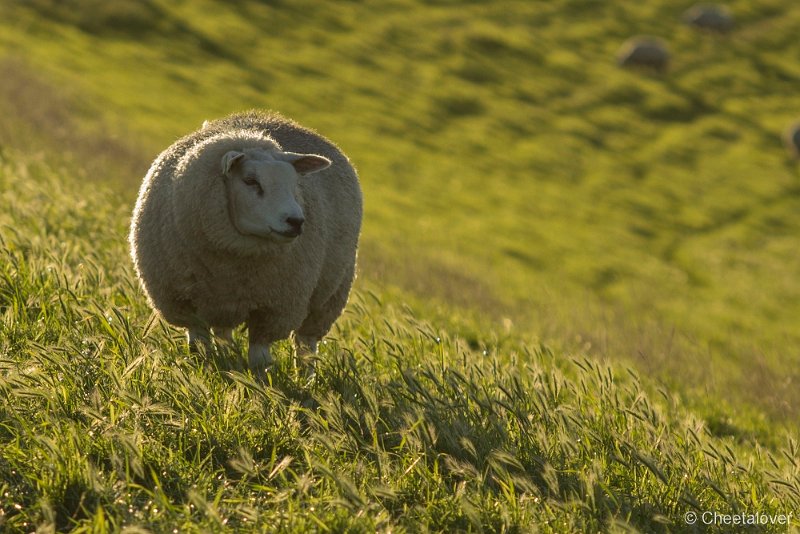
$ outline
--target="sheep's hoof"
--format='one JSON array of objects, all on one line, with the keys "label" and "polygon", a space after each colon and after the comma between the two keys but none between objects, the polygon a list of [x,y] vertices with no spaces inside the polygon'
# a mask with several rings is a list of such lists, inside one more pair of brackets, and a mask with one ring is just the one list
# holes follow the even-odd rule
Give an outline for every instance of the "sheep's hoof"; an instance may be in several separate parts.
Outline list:
[{"label": "sheep's hoof", "polygon": [[253,374],[259,377],[265,377],[267,370],[274,364],[268,345],[251,345],[248,352],[248,364]]}]

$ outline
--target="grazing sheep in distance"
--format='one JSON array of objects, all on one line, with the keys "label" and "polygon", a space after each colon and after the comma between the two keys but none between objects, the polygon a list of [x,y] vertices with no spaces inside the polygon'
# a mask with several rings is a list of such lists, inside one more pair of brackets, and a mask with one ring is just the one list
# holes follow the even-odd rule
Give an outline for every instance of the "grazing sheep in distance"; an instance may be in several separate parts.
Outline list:
[{"label": "grazing sheep in distance", "polygon": [[783,137],[784,143],[791,156],[795,158],[800,158],[800,121],[798,121],[789,126],[785,131]]},{"label": "grazing sheep in distance", "polygon": [[653,37],[638,36],[630,39],[625,42],[617,53],[617,64],[623,67],[631,67],[646,68],[661,72],[667,69],[670,59],[670,55],[665,43],[661,40]]},{"label": "grazing sheep in distance", "polygon": [[145,177],[134,209],[129,238],[133,262],[150,303],[168,322],[188,329],[190,346],[210,341],[209,329],[229,340],[231,329],[245,322],[249,332],[249,367],[259,375],[271,364],[270,343],[294,334],[298,348],[316,351],[317,342],[325,335],[344,308],[354,278],[357,247],[362,215],[362,196],[356,172],[345,155],[331,141],[277,114],[252,111],[205,123],[202,129],[183,137],[159,155]]},{"label": "grazing sheep in distance", "polygon": [[683,16],[684,23],[699,29],[723,33],[730,31],[733,27],[734,23],[733,17],[730,11],[727,7],[718,5],[709,5],[699,4],[692,7],[685,12]]}]

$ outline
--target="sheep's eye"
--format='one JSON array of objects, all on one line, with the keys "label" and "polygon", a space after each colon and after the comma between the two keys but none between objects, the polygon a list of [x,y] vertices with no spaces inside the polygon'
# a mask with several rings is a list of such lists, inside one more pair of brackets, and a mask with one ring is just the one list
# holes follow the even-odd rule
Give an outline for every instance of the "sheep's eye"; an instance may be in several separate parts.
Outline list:
[{"label": "sheep's eye", "polygon": [[255,177],[251,176],[248,176],[243,179],[243,183],[249,187],[256,191],[259,196],[263,196],[264,192],[261,185]]}]

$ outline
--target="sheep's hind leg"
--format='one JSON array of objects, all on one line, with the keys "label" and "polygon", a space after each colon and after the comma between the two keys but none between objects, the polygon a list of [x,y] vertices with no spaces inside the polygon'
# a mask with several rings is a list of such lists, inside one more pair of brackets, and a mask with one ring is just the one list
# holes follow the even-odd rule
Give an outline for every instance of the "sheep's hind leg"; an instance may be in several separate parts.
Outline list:
[{"label": "sheep's hind leg", "polygon": [[206,352],[210,350],[210,333],[207,328],[197,327],[191,327],[187,329],[188,344],[190,352],[201,352],[201,346]]},{"label": "sheep's hind leg", "polygon": [[308,379],[313,379],[316,375],[316,368],[319,338],[315,336],[305,336],[296,332],[294,342],[295,346],[296,360],[297,364]]},{"label": "sheep's hind leg", "polygon": [[316,373],[318,343],[330,329],[333,324],[340,315],[347,302],[353,278],[352,270],[333,295],[319,308],[311,311],[295,334],[295,343],[297,355],[304,355],[306,376],[313,377]]},{"label": "sheep's hind leg", "polygon": [[233,328],[218,327],[214,327],[213,331],[216,337],[226,343],[231,344],[233,343]]},{"label": "sheep's hind leg", "polygon": [[315,355],[318,351],[319,338],[315,336],[305,336],[298,333],[295,338],[296,352],[301,355],[310,354]]}]

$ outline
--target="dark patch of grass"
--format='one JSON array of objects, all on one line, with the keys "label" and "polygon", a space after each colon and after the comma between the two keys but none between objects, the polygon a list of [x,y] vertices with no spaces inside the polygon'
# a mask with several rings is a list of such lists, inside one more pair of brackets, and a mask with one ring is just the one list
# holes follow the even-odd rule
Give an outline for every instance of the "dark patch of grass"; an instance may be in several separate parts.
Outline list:
[{"label": "dark patch of grass", "polygon": [[7,57],[0,59],[0,105],[4,118],[0,123],[0,146],[9,147],[35,153],[47,153],[59,163],[74,168],[80,169],[89,180],[120,185],[129,183],[142,177],[149,166],[149,160],[139,145],[139,139],[124,131],[113,131],[106,125],[93,120],[90,125],[81,119],[88,111],[79,97],[42,79],[25,63],[18,58]]},{"label": "dark patch of grass", "polygon": [[157,33],[167,32],[172,29],[164,18],[163,13],[154,3],[147,0],[132,2],[105,2],[101,0],[33,0],[23,2],[28,8],[36,11],[40,16],[64,23],[71,24],[86,32],[99,35],[118,35],[141,38]]},{"label": "dark patch of grass", "polygon": [[435,98],[434,103],[434,113],[444,118],[451,117],[462,117],[478,115],[482,114],[486,109],[485,105],[479,98],[465,94],[448,94]]}]

